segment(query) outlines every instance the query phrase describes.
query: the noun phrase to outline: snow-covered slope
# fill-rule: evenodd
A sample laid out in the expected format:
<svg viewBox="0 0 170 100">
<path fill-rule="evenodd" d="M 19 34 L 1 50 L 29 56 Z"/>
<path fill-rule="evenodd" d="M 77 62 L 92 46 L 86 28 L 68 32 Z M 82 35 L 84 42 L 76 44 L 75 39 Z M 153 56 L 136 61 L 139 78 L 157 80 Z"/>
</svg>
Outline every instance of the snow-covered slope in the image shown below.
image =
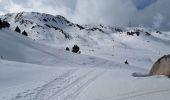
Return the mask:
<svg viewBox="0 0 170 100">
<path fill-rule="evenodd" d="M 2 57 L 0 61 L 0 69 L 1 67 L 0 76 L 0 82 L 1 80 L 0 87 L 1 87 L 0 94 L 0 100 L 33 100 L 31 99 L 39 100 L 51 97 L 57 92 L 59 96 L 65 91 L 65 87 L 69 91 L 75 91 L 73 86 L 77 86 L 76 89 L 81 89 L 82 86 L 86 86 L 91 83 L 94 79 L 105 71 L 105 70 L 114 68 L 116 69 L 125 66 L 125 65 L 107 60 L 99 58 L 92 56 L 73 54 L 69 52 L 63 51 L 56 48 L 52 48 L 48 46 L 38 43 L 22 35 L 12 31 L 8 29 L 2 29 L 0 32 L 0 37 L 1 37 L 0 41 L 1 49 L 0 54 Z M 134 66 L 129 66 L 124 69 L 140 70 L 141 69 Z M 42 96 L 45 92 L 46 94 Z M 85 82 L 88 80 L 88 83 Z M 105 66 L 104 68 L 103 70 L 103 66 Z"/>
<path fill-rule="evenodd" d="M 68 65 L 72 63 L 75 64 L 80 64 L 89 63 L 94 60 L 95 61 L 102 63 L 103 62 L 108 60 L 106 60 L 97 58 L 97 57 L 92 56 L 80 55 L 71 53 L 64 50 L 56 47 L 56 48 L 46 45 L 44 45 L 33 40 L 23 35 L 17 33 L 8 29 L 4 29 L 0 30 L 0 41 L 1 49 L 0 54 L 2 59 L 5 60 L 15 61 L 27 63 L 38 64 L 53 65 L 58 64 L 64 64 Z M 80 58 L 85 59 L 82 61 L 78 59 L 82 59 Z M 92 65 L 96 63 L 91 63 Z"/>
<path fill-rule="evenodd" d="M 148 73 L 152 65 L 160 56 L 170 53 L 170 32 L 164 32 L 160 33 L 144 28 L 139 27 L 133 28 L 122 28 L 99 25 L 79 25 L 71 22 L 61 16 L 54 16 L 46 14 L 42 14 L 33 12 L 29 13 L 24 12 L 16 14 L 8 14 L 0 17 L 4 20 L 8 21 L 11 25 L 10 29 L 0 29 L 0 57 L 1 55 L 0 64 L 0 100 L 163 100 L 161 99 L 170 100 L 169 92 L 170 93 L 169 83 L 170 81 L 166 76 L 148 76 Z M 71 48 L 74 44 L 78 44 L 80 46 L 81 54 L 76 54 L 65 50 L 66 45 Z M 13 31 L 17 25 L 22 31 L 24 30 L 28 33 L 28 37 Z M 129 32 L 139 32 L 139 36 L 135 33 L 132 37 Z M 128 66 L 123 62 L 128 61 Z"/>
</svg>

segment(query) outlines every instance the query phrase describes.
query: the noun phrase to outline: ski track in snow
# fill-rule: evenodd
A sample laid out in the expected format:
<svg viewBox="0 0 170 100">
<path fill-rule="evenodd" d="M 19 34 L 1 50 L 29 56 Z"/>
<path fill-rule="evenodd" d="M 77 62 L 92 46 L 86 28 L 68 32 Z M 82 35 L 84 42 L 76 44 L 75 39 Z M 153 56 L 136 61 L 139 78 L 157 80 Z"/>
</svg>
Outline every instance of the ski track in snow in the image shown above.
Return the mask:
<svg viewBox="0 0 170 100">
<path fill-rule="evenodd" d="M 27 90 L 21 93 L 18 93 L 16 97 L 15 95 L 15 97 L 11 99 L 6 99 L 9 100 L 46 100 L 47 97 L 51 95 L 54 91 L 62 87 L 63 85 L 63 83 L 64 85 L 66 81 L 70 81 L 70 79 L 74 76 L 70 76 L 77 71 L 76 69 L 72 69 L 63 74 L 59 76 L 53 80 L 44 85 L 40 87 L 38 87 L 31 91 L 32 90 Z"/>
<path fill-rule="evenodd" d="M 76 100 L 76 98 L 81 92 L 84 88 L 85 88 L 96 79 L 102 75 L 106 70 L 102 70 L 92 69 L 90 70 L 84 74 L 78 77 L 77 78 L 77 79 L 72 82 L 68 85 L 59 91 L 57 92 L 53 95 L 46 100 L 57 100 L 55 99 L 60 100 Z"/>
<path fill-rule="evenodd" d="M 74 73 L 78 70 L 71 70 L 69 71 L 61 76 L 62 77 L 57 78 L 54 80 L 50 82 L 43 86 L 41 90 L 36 94 L 35 98 L 32 99 L 35 100 L 46 100 L 57 91 L 61 90 L 59 89 L 63 87 L 64 89 L 65 84 L 69 83 L 74 76 L 73 72 Z"/>
<path fill-rule="evenodd" d="M 102 69 L 90 68 L 90 69 L 83 71 L 78 69 L 74 69 L 70 70 L 63 74 L 59 76 L 53 80 L 42 86 L 32 90 L 27 90 L 21 93 L 18 93 L 17 96 L 16 96 L 11 99 L 5 99 L 8 100 L 76 100 L 76 98 L 88 85 L 94 81 L 99 77 L 105 72 L 108 70 L 106 69 Z"/>
</svg>

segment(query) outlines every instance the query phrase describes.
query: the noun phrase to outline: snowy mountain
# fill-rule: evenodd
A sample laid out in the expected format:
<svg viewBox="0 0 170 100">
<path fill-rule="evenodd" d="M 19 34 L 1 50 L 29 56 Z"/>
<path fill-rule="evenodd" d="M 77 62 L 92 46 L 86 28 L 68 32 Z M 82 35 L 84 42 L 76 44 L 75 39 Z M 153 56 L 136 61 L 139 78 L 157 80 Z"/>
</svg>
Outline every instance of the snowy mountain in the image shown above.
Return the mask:
<svg viewBox="0 0 170 100">
<path fill-rule="evenodd" d="M 66 30 L 70 28 L 75 27 L 81 29 L 79 25 L 78 24 L 74 24 L 70 22 L 66 19 L 63 17 L 59 15 L 55 16 L 47 14 L 43 14 L 34 12 L 29 13 L 23 12 L 22 13 L 12 14 L 7 14 L 1 17 L 2 19 L 7 21 L 11 23 L 12 24 L 11 28 L 13 29 L 17 26 L 18 26 L 22 29 L 29 31 L 29 37 L 33 39 L 48 39 L 48 35 L 47 37 L 45 36 L 50 34 L 50 33 L 54 35 L 55 34 L 60 34 L 57 38 L 61 37 L 66 38 L 72 38 L 63 30 Z"/>
<path fill-rule="evenodd" d="M 108 37 L 108 34 L 114 32 L 119 31 L 123 31 L 123 29 L 115 28 L 117 27 L 112 27 L 101 25 L 81 25 L 73 23 L 69 21 L 65 18 L 64 17 L 59 15 L 55 16 L 47 14 L 34 12 L 20 12 L 22 13 L 17 13 L 7 14 L 3 16 L 0 17 L 3 20 L 8 21 L 11 25 L 10 29 L 11 28 L 14 31 L 17 26 L 21 29 L 22 33 L 24 30 L 28 33 L 28 37 L 35 40 L 43 40 L 51 42 L 60 42 L 62 43 L 66 41 L 71 39 L 77 42 L 85 42 L 90 41 L 94 43 L 97 42 L 93 36 L 99 34 L 103 35 L 99 38 Z"/>
<path fill-rule="evenodd" d="M 170 32 L 164 32 L 154 31 L 146 28 L 138 27 L 130 28 L 114 27 L 102 25 L 79 25 L 71 22 L 61 16 L 55 16 L 47 14 L 44 14 L 33 12 L 28 13 L 26 12 L 19 13 L 7 14 L 0 17 L 1 19 L 10 22 L 10 28 L 4 28 L 0 29 L 0 57 L 1 55 L 0 64 L 0 100 L 161 100 L 163 99 L 168 100 L 170 91 L 169 85 L 170 79 L 164 76 L 149 76 L 148 74 L 154 62 L 160 57 L 165 54 L 170 54 Z M 74 44 L 77 44 L 80 48 L 81 54 L 71 53 L 73 52 L 64 50 L 67 46 L 71 49 Z M 22 33 L 24 30 L 28 33 L 28 37 L 14 31 L 17 26 L 21 29 Z M 126 60 L 128 63 L 124 64 Z"/>
</svg>

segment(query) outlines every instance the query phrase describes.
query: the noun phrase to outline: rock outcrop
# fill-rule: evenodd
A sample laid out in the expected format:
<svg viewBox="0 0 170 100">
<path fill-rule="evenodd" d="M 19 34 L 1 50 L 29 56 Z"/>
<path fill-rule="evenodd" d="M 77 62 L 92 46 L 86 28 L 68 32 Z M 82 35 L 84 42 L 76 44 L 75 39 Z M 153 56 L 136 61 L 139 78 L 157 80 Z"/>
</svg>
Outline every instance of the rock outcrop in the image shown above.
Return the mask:
<svg viewBox="0 0 170 100">
<path fill-rule="evenodd" d="M 152 67 L 151 72 L 150 70 L 150 75 L 163 75 L 170 76 L 170 55 L 166 55 L 162 57 L 156 61 Z"/>
</svg>

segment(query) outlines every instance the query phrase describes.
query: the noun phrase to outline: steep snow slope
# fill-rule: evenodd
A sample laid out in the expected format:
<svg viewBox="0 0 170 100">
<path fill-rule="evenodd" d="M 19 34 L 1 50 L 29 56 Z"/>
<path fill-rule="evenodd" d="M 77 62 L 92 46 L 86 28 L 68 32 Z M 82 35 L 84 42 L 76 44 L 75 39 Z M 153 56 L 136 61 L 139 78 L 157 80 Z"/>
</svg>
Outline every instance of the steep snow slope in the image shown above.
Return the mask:
<svg viewBox="0 0 170 100">
<path fill-rule="evenodd" d="M 55 56 L 58 56 L 50 53 L 50 48 L 44 46 L 39 44 L 32 40 L 24 36 L 6 29 L 2 29 L 4 30 L 0 30 L 0 35 L 1 41 L 0 46 L 1 44 L 1 50 L 0 55 L 3 56 L 3 59 L 16 61 L 30 63 L 47 63 L 47 62 L 49 63 L 51 59 L 52 59 L 57 62 L 57 60 L 54 60 Z M 44 48 L 48 48 L 48 50 L 46 49 Z M 62 58 L 61 59 L 62 61 Z"/>
<path fill-rule="evenodd" d="M 77 60 L 81 58 L 86 59 L 87 63 L 92 61 L 98 59 L 98 62 L 103 61 L 103 59 L 99 59 L 94 57 L 78 55 L 79 54 L 73 54 L 64 50 L 62 50 L 58 48 L 53 48 L 49 46 L 38 43 L 35 41 L 22 35 L 15 32 L 11 31 L 7 29 L 4 29 L 0 30 L 0 43 L 1 47 L 0 54 L 4 60 L 18 61 L 21 62 L 27 63 L 40 64 L 53 65 L 57 63 L 58 64 L 68 64 L 72 63 L 79 64 L 84 64 L 80 61 L 78 62 Z"/>
</svg>

